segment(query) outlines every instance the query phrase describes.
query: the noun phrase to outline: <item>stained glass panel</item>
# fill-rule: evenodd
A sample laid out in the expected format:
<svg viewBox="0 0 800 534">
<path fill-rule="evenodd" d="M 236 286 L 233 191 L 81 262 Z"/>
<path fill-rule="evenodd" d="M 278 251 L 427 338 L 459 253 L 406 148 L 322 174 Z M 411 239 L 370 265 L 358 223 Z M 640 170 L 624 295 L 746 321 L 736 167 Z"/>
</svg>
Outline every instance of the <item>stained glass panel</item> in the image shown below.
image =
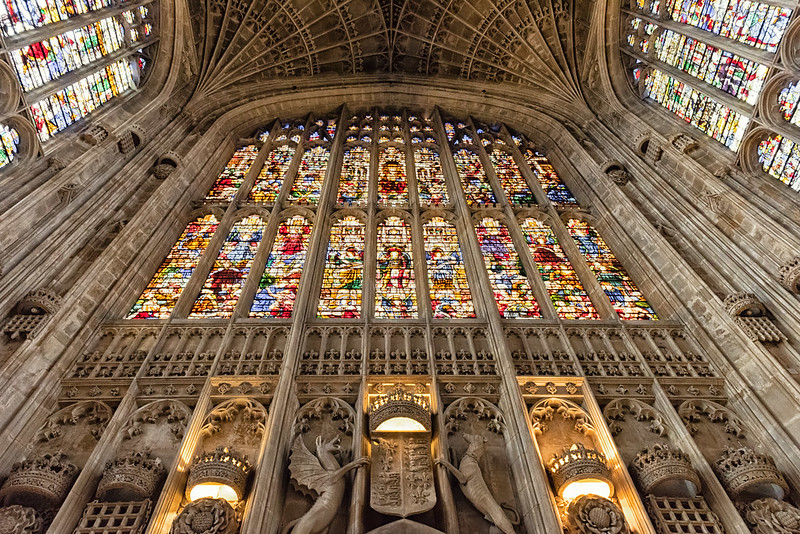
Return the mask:
<svg viewBox="0 0 800 534">
<path fill-rule="evenodd" d="M 188 224 L 183 232 L 143 292 L 126 317 L 130 319 L 155 318 L 160 319 L 169 317 L 180 295 L 197 265 L 199 259 L 207 247 L 218 225 L 216 217 L 212 215 L 206 215 Z"/>
<path fill-rule="evenodd" d="M 17 151 L 20 140 L 18 132 L 14 129 L 0 123 L 0 167 L 3 167 L 12 161 Z"/>
<path fill-rule="evenodd" d="M 414 151 L 415 170 L 416 174 L 419 196 L 421 203 L 429 205 L 434 204 L 444 204 L 449 202 L 447 190 L 438 152 L 427 147 L 419 148 Z"/>
<path fill-rule="evenodd" d="M 262 238 L 266 223 L 258 215 L 252 215 L 236 223 L 231 230 L 200 293 L 191 310 L 189 318 L 227 318 L 231 317 L 250 269 L 252 262 Z"/>
<path fill-rule="evenodd" d="M 364 252 L 365 239 L 364 226 L 356 217 L 346 216 L 331 227 L 330 240 L 328 246 L 317 317 L 334 318 L 357 318 L 361 316 Z"/>
<path fill-rule="evenodd" d="M 287 318 L 291 316 L 298 290 L 302 272 L 304 266 L 312 228 L 308 220 L 300 215 L 296 215 L 279 224 L 273 248 L 267 260 L 265 270 L 260 280 L 258 290 L 251 308 L 250 317 L 276 317 Z"/>
<path fill-rule="evenodd" d="M 296 147 L 289 145 L 282 145 L 271 150 L 257 178 L 253 188 L 248 195 L 248 202 L 265 203 L 271 203 L 275 201 L 279 193 L 286 174 L 291 164 L 292 159 L 296 151 Z"/>
<path fill-rule="evenodd" d="M 253 144 L 237 149 L 229 161 L 225 168 L 220 174 L 209 192 L 204 199 L 207 201 L 213 201 L 230 202 L 234 197 L 236 193 L 243 181 L 247 172 L 250 168 L 258 154 L 258 148 Z"/>
<path fill-rule="evenodd" d="M 526 276 L 524 268 L 514 247 L 513 241 L 507 227 L 492 217 L 485 217 L 475 226 L 485 264 L 500 315 L 505 318 L 516 318 L 539 317 L 539 309 Z"/>
<path fill-rule="evenodd" d="M 774 135 L 759 144 L 758 155 L 764 171 L 786 184 L 796 191 L 800 191 L 800 147 L 790 139 L 778 135 Z"/>
<path fill-rule="evenodd" d="M 795 82 L 790 84 L 781 91 L 778 98 L 778 102 L 782 113 L 785 120 L 797 126 L 800 126 L 800 114 L 796 113 L 800 99 L 800 82 Z"/>
<path fill-rule="evenodd" d="M 86 13 L 111 6 L 113 0 L 6 0 L 0 4 L 0 20 L 3 26 L 3 33 L 10 36 Z"/>
<path fill-rule="evenodd" d="M 509 200 L 513 204 L 536 204 L 536 201 L 531 190 L 522 175 L 512 155 L 502 150 L 496 148 L 489 153 L 489 157 L 494 167 L 503 188 Z"/>
<path fill-rule="evenodd" d="M 411 231 L 407 224 L 400 217 L 392 216 L 382 222 L 377 228 L 377 265 L 376 288 L 376 318 L 417 318 L 417 307 L 415 285 L 414 268 L 412 258 Z"/>
<path fill-rule="evenodd" d="M 521 224 L 521 228 L 545 286 L 560 318 L 565 319 L 599 319 L 600 317 L 583 287 L 572 265 L 557 240 L 551 228 L 545 224 L 533 218 L 525 218 Z"/>
<path fill-rule="evenodd" d="M 367 201 L 368 190 L 370 161 L 370 152 L 368 148 L 356 146 L 345 149 L 339 185 L 338 202 L 358 204 Z"/>
<path fill-rule="evenodd" d="M 463 188 L 469 205 L 471 206 L 496 203 L 496 199 L 486 176 L 478 155 L 470 150 L 465 149 L 461 149 L 454 152 L 454 157 Z"/>
<path fill-rule="evenodd" d="M 750 119 L 712 99 L 708 96 L 657 70 L 653 70 L 646 75 L 644 96 L 652 99 L 707 134 L 735 151 L 739 146 Z"/>
<path fill-rule="evenodd" d="M 571 192 L 556 173 L 554 169 L 545 156 L 531 149 L 525 150 L 525 158 L 530 168 L 535 175 L 548 198 L 551 202 L 558 205 L 577 206 L 578 204 Z"/>
<path fill-rule="evenodd" d="M 634 283 L 594 227 L 584 221 L 576 219 L 570 219 L 567 225 L 570 234 L 588 263 L 621 319 L 652 320 L 657 319 L 656 315 Z"/>
<path fill-rule="evenodd" d="M 314 204 L 318 203 L 330 153 L 328 149 L 323 146 L 319 145 L 305 151 L 303 155 L 297 175 L 290 194 L 290 200 L 294 202 Z"/>
<path fill-rule="evenodd" d="M 378 183 L 378 202 L 385 205 L 396 206 L 408 204 L 408 188 L 406 176 L 405 157 L 405 152 L 393 146 L 389 146 L 380 148 L 379 160 Z"/>
<path fill-rule="evenodd" d="M 447 222 L 441 217 L 434 217 L 423 225 L 423 231 L 431 305 L 434 318 L 466 318 L 475 316 L 474 310 L 456 229 L 453 225 Z"/>
</svg>

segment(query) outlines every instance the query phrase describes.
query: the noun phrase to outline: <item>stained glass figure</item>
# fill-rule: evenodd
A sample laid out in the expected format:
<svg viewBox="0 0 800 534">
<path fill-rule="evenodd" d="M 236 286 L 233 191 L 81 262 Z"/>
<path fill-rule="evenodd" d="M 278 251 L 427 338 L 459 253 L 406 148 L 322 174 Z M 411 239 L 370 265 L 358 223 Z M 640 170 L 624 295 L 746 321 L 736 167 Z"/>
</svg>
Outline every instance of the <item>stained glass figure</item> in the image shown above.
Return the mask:
<svg viewBox="0 0 800 534">
<path fill-rule="evenodd" d="M 485 264 L 500 315 L 505 318 L 519 318 L 540 317 L 539 308 L 533 294 L 523 266 L 515 249 L 512 238 L 506 226 L 494 218 L 485 217 L 475 226 Z"/>
<path fill-rule="evenodd" d="M 667 11 L 673 20 L 729 38 L 769 52 L 775 52 L 788 24 L 792 10 L 749 0 L 668 0 L 666 6 Z"/>
<path fill-rule="evenodd" d="M 316 204 L 318 203 L 330 153 L 326 147 L 319 145 L 305 151 L 302 158 L 298 172 L 289 197 L 291 201 L 301 203 Z"/>
<path fill-rule="evenodd" d="M 268 257 L 265 270 L 260 280 L 258 288 L 250 313 L 250 317 L 274 317 L 287 318 L 291 317 L 304 266 L 312 228 L 308 220 L 300 215 L 295 215 L 280 224 L 271 253 Z"/>
<path fill-rule="evenodd" d="M 76 69 L 89 64 L 121 48 L 124 44 L 124 27 L 115 18 L 109 17 L 88 25 L 56 35 L 47 39 L 27 45 L 9 53 L 22 86 L 27 91 L 39 87 Z"/>
<path fill-rule="evenodd" d="M 243 181 L 247 172 L 250 168 L 258 154 L 258 150 L 254 144 L 237 149 L 229 161 L 225 168 L 220 174 L 209 192 L 204 199 L 208 201 L 230 202 L 232 200 Z"/>
<path fill-rule="evenodd" d="M 406 178 L 405 153 L 394 146 L 389 146 L 380 148 L 379 159 L 378 184 L 378 203 L 391 206 L 408 205 L 408 186 Z"/>
<path fill-rule="evenodd" d="M 666 108 L 734 151 L 738 149 L 750 119 L 714 100 L 708 96 L 657 70 L 653 70 L 646 75 L 644 96 L 654 100 Z"/>
<path fill-rule="evenodd" d="M 130 319 L 138 319 L 149 318 L 161 319 L 169 317 L 179 297 L 196 267 L 200 257 L 206 249 L 218 225 L 216 217 L 212 215 L 205 215 L 188 224 L 143 292 L 126 317 Z"/>
<path fill-rule="evenodd" d="M 496 199 L 490 184 L 486 176 L 478 155 L 473 151 L 466 149 L 461 149 L 454 152 L 454 158 L 465 194 L 469 205 L 473 206 L 496 203 Z"/>
<path fill-rule="evenodd" d="M 565 319 L 599 319 L 600 317 L 583 287 L 572 265 L 559 244 L 551 228 L 545 224 L 533 218 L 525 218 L 520 225 L 523 233 L 548 293 L 560 318 Z"/>
<path fill-rule="evenodd" d="M 543 154 L 531 149 L 527 149 L 524 154 L 526 161 L 538 180 L 540 185 L 551 202 L 557 205 L 572 206 L 577 206 L 578 202 L 570 191 L 557 174 L 548 160 Z"/>
<path fill-rule="evenodd" d="M 361 316 L 365 235 L 364 224 L 353 216 L 346 216 L 331 227 L 330 240 L 328 246 L 317 317 L 328 318 L 357 318 Z"/>
<path fill-rule="evenodd" d="M 784 119 L 794 125 L 800 126 L 800 114 L 796 113 L 798 108 L 798 102 L 800 102 L 800 82 L 792 82 L 779 93 L 778 101 Z"/>
<path fill-rule="evenodd" d="M 670 30 L 664 30 L 655 41 L 656 58 L 716 87 L 752 105 L 757 102 L 768 71 L 768 66 L 741 57 L 735 54 L 707 44 Z"/>
<path fill-rule="evenodd" d="M 512 155 L 495 147 L 488 155 L 494 167 L 503 188 L 509 200 L 513 204 L 521 205 L 528 204 L 536 204 L 536 201 L 531 190 L 522 175 Z"/>
<path fill-rule="evenodd" d="M 441 217 L 433 217 L 423 225 L 423 234 L 425 249 L 431 306 L 434 318 L 466 318 L 475 316 L 474 310 L 456 230 L 454 226 Z"/>
<path fill-rule="evenodd" d="M 72 17 L 111 6 L 113 0 L 7 0 L 0 4 L 0 18 L 3 28 L 3 33 L 8 36 L 17 34 L 63 20 L 67 20 Z"/>
<path fill-rule="evenodd" d="M 296 151 L 295 147 L 287 144 L 272 149 L 265 162 L 247 199 L 249 202 L 262 203 L 273 203 L 276 199 L 279 193 L 286 174 L 291 164 L 292 159 Z"/>
<path fill-rule="evenodd" d="M 657 320 L 655 313 L 617 259 L 593 226 L 586 222 L 578 219 L 570 219 L 567 225 L 570 234 L 583 255 L 621 319 L 628 320 Z"/>
<path fill-rule="evenodd" d="M 786 184 L 796 191 L 800 191 L 800 147 L 790 139 L 777 135 L 773 135 L 759 144 L 758 155 L 764 171 Z"/>
<path fill-rule="evenodd" d="M 43 99 L 31 105 L 31 111 L 36 128 L 42 142 L 49 140 L 54 134 L 62 130 L 128 89 L 136 88 L 132 76 L 131 63 L 127 60 L 119 60 L 95 72 Z"/>
<path fill-rule="evenodd" d="M 255 255 L 262 238 L 267 223 L 255 214 L 236 223 L 231 230 L 200 293 L 191 310 L 189 318 L 230 318 L 241 294 L 241 290 L 248 275 Z"/>
<path fill-rule="evenodd" d="M 15 129 L 3 124 L 0 124 L 0 168 L 8 164 L 13 160 L 18 148 L 20 140 L 18 132 Z"/>
<path fill-rule="evenodd" d="M 377 234 L 376 318 L 417 318 L 417 305 L 415 287 L 414 267 L 412 258 L 411 231 L 407 224 L 400 217 L 390 216 L 378 225 Z"/>
<path fill-rule="evenodd" d="M 370 152 L 368 148 L 357 146 L 345 149 L 341 171 L 338 194 L 338 202 L 343 203 L 359 204 L 365 202 L 368 197 L 368 191 L 370 160 Z"/>
<path fill-rule="evenodd" d="M 430 205 L 435 204 L 445 204 L 449 202 L 447 190 L 438 152 L 426 147 L 414 149 L 414 156 L 415 168 L 419 198 L 422 204 Z"/>
</svg>

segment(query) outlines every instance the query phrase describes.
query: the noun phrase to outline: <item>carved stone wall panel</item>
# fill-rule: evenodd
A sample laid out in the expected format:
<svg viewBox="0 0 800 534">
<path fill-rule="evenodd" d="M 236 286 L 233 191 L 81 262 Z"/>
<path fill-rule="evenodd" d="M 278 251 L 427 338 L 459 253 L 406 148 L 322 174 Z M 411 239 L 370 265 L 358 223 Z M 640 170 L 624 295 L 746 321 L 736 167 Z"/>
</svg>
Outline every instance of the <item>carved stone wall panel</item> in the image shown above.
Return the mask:
<svg viewBox="0 0 800 534">
<path fill-rule="evenodd" d="M 359 377 L 337 376 L 331 376 L 329 377 L 299 377 L 297 380 L 297 386 L 296 393 L 301 403 L 306 403 L 314 399 L 326 396 L 334 396 L 352 404 L 354 404 L 360 392 L 361 386 Z"/>
<path fill-rule="evenodd" d="M 79 468 L 83 467 L 103 433 L 107 424 L 111 419 L 113 411 L 111 407 L 103 402 L 91 400 L 77 402 L 59 410 L 48 418 L 36 434 L 31 456 L 62 451 L 69 451 L 69 460 Z"/>
<path fill-rule="evenodd" d="M 234 328 L 233 333 L 220 358 L 215 374 L 219 376 L 242 375 L 277 375 L 280 371 L 284 356 L 284 350 L 288 341 L 289 327 L 248 327 L 240 326 Z"/>
<path fill-rule="evenodd" d="M 539 328 L 532 327 L 528 328 L 505 328 L 504 332 L 506 336 L 507 344 L 512 356 L 517 375 L 528 376 L 578 376 L 579 374 L 576 360 L 568 346 L 564 335 L 559 329 L 554 327 Z"/>
<path fill-rule="evenodd" d="M 221 347 L 225 332 L 225 328 L 219 327 L 173 327 L 167 331 L 161 346 L 157 348 L 145 370 L 144 376 L 151 378 L 192 377 L 203 377 L 208 375 L 212 365 Z"/>
<path fill-rule="evenodd" d="M 444 402 L 449 404 L 464 396 L 478 396 L 490 402 L 495 403 L 499 401 L 500 382 L 500 378 L 482 377 L 442 376 L 438 381 L 439 394 Z"/>
<path fill-rule="evenodd" d="M 160 329 L 159 327 L 145 326 L 107 326 L 87 345 L 87 349 L 82 352 L 71 370 L 67 373 L 67 378 L 82 379 L 92 379 L 93 385 L 97 385 L 99 379 L 114 379 L 130 381 L 135 376 L 147 355 L 154 345 Z"/>
<path fill-rule="evenodd" d="M 267 409 L 259 402 L 251 398 L 238 397 L 223 401 L 213 407 L 205 418 L 200 433 L 200 437 L 195 450 L 195 454 L 212 451 L 219 447 L 235 446 L 237 453 L 246 456 L 247 461 L 257 457 L 265 431 L 265 427 L 268 416 Z"/>
<path fill-rule="evenodd" d="M 643 448 L 657 444 L 670 445 L 669 437 L 672 432 L 667 421 L 657 409 L 639 400 L 628 398 L 613 400 L 605 406 L 603 412 L 617 448 L 625 464 L 629 465 Z"/>
<path fill-rule="evenodd" d="M 645 368 L 637 354 L 631 351 L 631 347 L 627 346 L 621 329 L 581 328 L 567 328 L 566 333 L 575 353 L 584 376 L 591 377 L 599 376 L 608 377 L 643 377 L 647 374 Z"/>
<path fill-rule="evenodd" d="M 587 449 L 598 449 L 594 436 L 595 431 L 594 424 L 587 412 L 576 403 L 562 398 L 550 397 L 539 401 L 531 408 L 530 413 L 531 421 L 539 448 L 542 459 L 546 463 L 556 456 L 562 454 L 564 449 L 570 447 L 574 444 L 581 444 Z"/>
<path fill-rule="evenodd" d="M 487 338 L 487 330 L 482 327 L 437 327 L 432 330 L 434 350 L 434 360 L 437 374 L 441 375 L 466 376 L 480 376 L 487 375 L 491 376 L 497 374 L 497 368 L 494 355 Z"/>
<path fill-rule="evenodd" d="M 715 402 L 702 399 L 684 401 L 678 408 L 678 412 L 704 456 L 712 465 L 720 458 L 726 449 L 736 448 L 749 445 L 749 439 L 743 422 L 729 409 Z"/>
<path fill-rule="evenodd" d="M 184 377 L 162 378 L 146 378 L 139 379 L 139 392 L 138 397 L 141 402 L 147 402 L 165 397 L 174 399 L 189 404 L 195 404 L 206 381 L 206 377 Z"/>
<path fill-rule="evenodd" d="M 118 450 L 119 456 L 128 453 L 146 450 L 150 451 L 151 457 L 159 458 L 164 466 L 171 466 L 180 446 L 192 414 L 192 409 L 178 400 L 165 399 L 150 402 L 141 407 L 131 414 L 121 429 L 122 441 Z"/>
<path fill-rule="evenodd" d="M 654 398 L 653 386 L 654 380 L 648 377 L 636 378 L 620 377 L 622 378 L 600 377 L 593 377 L 586 380 L 588 384 L 594 392 L 596 398 L 600 404 L 604 404 L 618 398 L 625 398 L 636 399 L 646 402 L 652 402 Z"/>
<path fill-rule="evenodd" d="M 299 371 L 300 375 L 313 375 L 338 376 L 360 375 L 362 371 L 362 349 L 363 327 L 318 327 L 307 328 L 305 333 Z"/>
</svg>

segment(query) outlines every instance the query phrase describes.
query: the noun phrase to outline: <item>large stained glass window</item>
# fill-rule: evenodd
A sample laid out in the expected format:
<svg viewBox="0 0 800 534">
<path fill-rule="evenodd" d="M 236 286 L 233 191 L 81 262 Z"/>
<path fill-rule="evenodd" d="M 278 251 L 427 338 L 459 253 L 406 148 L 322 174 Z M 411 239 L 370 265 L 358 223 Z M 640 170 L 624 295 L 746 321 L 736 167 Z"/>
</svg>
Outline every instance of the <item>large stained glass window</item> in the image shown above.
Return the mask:
<svg viewBox="0 0 800 534">
<path fill-rule="evenodd" d="M 567 225 L 570 234 L 580 250 L 621 319 L 652 320 L 657 319 L 656 315 L 634 283 L 630 278 L 620 263 L 593 226 L 583 220 L 575 219 L 570 219 Z"/>
<path fill-rule="evenodd" d="M 520 224 L 522 231 L 549 295 L 560 318 L 565 319 L 599 319 L 600 317 L 583 287 L 571 263 L 559 244 L 551 228 L 545 224 L 533 218 L 526 218 Z"/>
<path fill-rule="evenodd" d="M 159 319 L 169 317 L 180 295 L 197 265 L 198 260 L 206 249 L 218 225 L 216 217 L 212 215 L 206 215 L 190 223 L 185 229 L 127 316 L 128 319 L 153 318 Z"/>
<path fill-rule="evenodd" d="M 391 216 L 378 225 L 377 233 L 377 264 L 376 287 L 376 318 L 415 318 L 417 314 L 417 308 L 414 271 L 411 248 L 411 231 L 408 225 L 400 217 Z"/>
<path fill-rule="evenodd" d="M 368 148 L 357 146 L 346 148 L 344 154 L 338 192 L 338 202 L 342 203 L 359 204 L 364 203 L 368 197 L 368 191 L 370 160 L 370 152 Z"/>
<path fill-rule="evenodd" d="M 434 318 L 466 318 L 475 316 L 474 310 L 456 230 L 454 226 L 441 217 L 433 217 L 423 225 L 423 233 L 432 313 Z"/>
<path fill-rule="evenodd" d="M 378 178 L 378 202 L 383 205 L 396 206 L 408 204 L 408 186 L 406 177 L 405 152 L 393 146 L 388 146 L 380 148 Z"/>
<path fill-rule="evenodd" d="M 724 144 L 732 150 L 737 150 L 742 140 L 745 131 L 750 119 L 712 99 L 708 96 L 657 70 L 653 70 L 647 74 L 644 80 L 645 86 L 644 96 L 651 98 L 663 106 L 710 136 Z"/>
<path fill-rule="evenodd" d="M 578 206 L 577 201 L 571 192 L 557 174 L 548 160 L 543 154 L 528 148 L 525 152 L 525 157 L 526 161 L 535 175 L 545 193 L 550 201 L 556 205 L 573 206 Z"/>
<path fill-rule="evenodd" d="M 0 20 L 3 26 L 3 33 L 8 36 L 17 34 L 80 15 L 107 7 L 112 6 L 112 0 L 7 0 L 0 5 Z"/>
<path fill-rule="evenodd" d="M 271 150 L 259 174 L 253 187 L 248 196 L 248 202 L 265 203 L 271 203 L 275 201 L 279 193 L 285 177 L 287 173 L 296 150 L 294 146 L 285 144 Z"/>
<path fill-rule="evenodd" d="M 314 204 L 318 203 L 330 153 L 326 147 L 319 145 L 305 151 L 303 155 L 297 175 L 290 194 L 290 200 L 294 202 L 303 203 Z"/>
<path fill-rule="evenodd" d="M 331 228 L 317 316 L 327 318 L 356 318 L 361 316 L 365 236 L 364 224 L 355 217 L 347 215 L 336 223 Z"/>
<path fill-rule="evenodd" d="M 777 135 L 773 135 L 759 144 L 758 151 L 758 157 L 764 171 L 786 184 L 796 191 L 800 191 L 800 147 L 790 139 Z"/>
<path fill-rule="evenodd" d="M 478 154 L 468 149 L 461 149 L 454 152 L 454 157 L 463 189 L 467 198 L 467 203 L 472 206 L 497 203 L 491 186 L 486 176 Z"/>
<path fill-rule="evenodd" d="M 447 190 L 438 152 L 430 148 L 424 147 L 414 150 L 415 171 L 417 180 L 418 194 L 421 203 L 426 205 L 445 204 L 449 202 Z"/>
<path fill-rule="evenodd" d="M 512 155 L 506 151 L 495 148 L 489 153 L 489 157 L 493 165 L 504 190 L 509 200 L 513 204 L 521 205 L 528 204 L 536 204 L 536 201 L 531 190 L 522 175 Z"/>
<path fill-rule="evenodd" d="M 1 168 L 8 164 L 13 160 L 18 148 L 20 140 L 18 132 L 15 129 L 3 124 L 0 124 L 0 168 Z"/>
<path fill-rule="evenodd" d="M 800 102 L 800 82 L 793 82 L 783 89 L 779 95 L 778 101 L 784 120 L 785 120 L 796 126 L 800 126 L 800 114 L 796 113 L 798 108 L 798 102 Z"/>
<path fill-rule="evenodd" d="M 513 241 L 507 227 L 496 219 L 489 217 L 485 217 L 475 226 L 482 254 L 500 315 L 505 318 L 516 318 L 539 317 L 539 309 L 526 276 L 524 268 L 514 247 Z"/>
<path fill-rule="evenodd" d="M 231 317 L 250 269 L 252 262 L 262 238 L 266 224 L 258 215 L 252 215 L 241 220 L 233 226 L 199 295 L 193 306 L 189 318 L 226 318 Z"/>
<path fill-rule="evenodd" d="M 279 225 L 272 250 L 267 260 L 265 270 L 260 280 L 258 288 L 250 313 L 250 317 L 276 317 L 287 318 L 291 316 L 305 262 L 311 231 L 311 225 L 307 219 L 300 215 L 295 215 Z"/>
<path fill-rule="evenodd" d="M 230 202 L 233 198 L 241 185 L 247 172 L 250 168 L 258 154 L 258 150 L 254 144 L 237 149 L 229 161 L 225 168 L 220 174 L 205 198 L 206 201 L 213 201 Z"/>
</svg>

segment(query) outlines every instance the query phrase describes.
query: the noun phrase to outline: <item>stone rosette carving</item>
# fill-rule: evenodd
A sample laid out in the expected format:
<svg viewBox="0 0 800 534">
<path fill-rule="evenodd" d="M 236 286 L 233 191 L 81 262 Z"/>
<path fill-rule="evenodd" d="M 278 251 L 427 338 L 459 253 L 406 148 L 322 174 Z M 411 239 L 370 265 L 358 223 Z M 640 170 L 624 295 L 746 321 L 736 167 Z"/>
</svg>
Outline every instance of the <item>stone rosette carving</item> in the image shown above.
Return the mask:
<svg viewBox="0 0 800 534">
<path fill-rule="evenodd" d="M 783 476 L 778 470 L 773 460 L 770 456 L 758 453 L 747 447 L 742 447 L 737 449 L 726 449 L 720 458 L 715 462 L 713 467 L 724 487 L 734 497 L 738 497 L 746 493 L 752 495 L 777 496 L 782 498 L 789 488 Z"/>
<path fill-rule="evenodd" d="M 73 464 L 69 462 L 63 452 L 52 454 L 46 454 L 13 465 L 9 476 L 0 490 L 0 501 L 5 502 L 33 502 L 45 508 L 60 505 L 66 497 L 78 473 L 79 469 Z"/>
<path fill-rule="evenodd" d="M 186 495 L 188 499 L 191 489 L 198 484 L 213 482 L 228 485 L 235 491 L 239 500 L 244 497 L 247 479 L 252 467 L 245 455 L 240 455 L 230 448 L 226 447 L 219 447 L 212 451 L 196 456 L 190 468 L 186 489 Z"/>
<path fill-rule="evenodd" d="M 567 509 L 567 526 L 571 534 L 630 534 L 627 523 L 619 507 L 613 501 L 594 495 L 586 495 L 574 500 Z"/>
<path fill-rule="evenodd" d="M 694 497 L 701 487 L 700 479 L 693 469 L 688 455 L 678 449 L 671 448 L 666 445 L 656 444 L 639 452 L 631 462 L 630 472 L 634 480 L 645 494 L 660 494 L 659 489 L 668 483 L 685 481 L 694 485 L 694 489 L 689 496 Z"/>
<path fill-rule="evenodd" d="M 724 299 L 724 305 L 729 316 L 734 317 L 744 316 L 747 317 L 756 317 L 764 315 L 766 311 L 763 305 L 755 294 L 742 292 L 730 294 Z"/>
<path fill-rule="evenodd" d="M 402 386 L 397 386 L 394 390 L 387 394 L 379 396 L 370 406 L 369 421 L 369 431 L 373 432 L 384 422 L 396 417 L 407 417 L 422 424 L 427 431 L 431 431 L 431 418 L 428 404 L 423 396 L 406 392 Z"/>
<path fill-rule="evenodd" d="M 26 507 L 18 505 L 12 505 L 0 508 L 0 533 L 5 534 L 40 534 L 43 524 L 42 519 L 34 508 Z"/>
<path fill-rule="evenodd" d="M 766 498 L 757 500 L 749 504 L 746 510 L 746 518 L 754 526 L 753 530 L 753 534 L 800 534 L 800 510 L 788 503 L 770 498 Z"/>
<path fill-rule="evenodd" d="M 165 468 L 159 458 L 149 458 L 149 451 L 132 451 L 126 455 L 117 458 L 107 463 L 102 477 L 97 487 L 96 496 L 103 501 L 128 500 L 141 500 L 153 496 L 165 472 Z"/>
<path fill-rule="evenodd" d="M 781 266 L 779 270 L 780 281 L 783 286 L 795 293 L 800 293 L 800 256 L 798 256 Z"/>
<path fill-rule="evenodd" d="M 188 504 L 180 513 L 173 522 L 169 534 L 235 534 L 238 529 L 238 524 L 233 507 L 225 499 L 203 498 Z"/>
<path fill-rule="evenodd" d="M 582 444 L 578 443 L 568 449 L 564 449 L 563 453 L 559 455 L 554 455 L 548 466 L 555 487 L 560 496 L 562 490 L 571 482 L 587 478 L 592 478 L 604 480 L 610 483 L 610 471 L 606 463 L 605 456 L 599 451 L 587 448 Z"/>
</svg>

